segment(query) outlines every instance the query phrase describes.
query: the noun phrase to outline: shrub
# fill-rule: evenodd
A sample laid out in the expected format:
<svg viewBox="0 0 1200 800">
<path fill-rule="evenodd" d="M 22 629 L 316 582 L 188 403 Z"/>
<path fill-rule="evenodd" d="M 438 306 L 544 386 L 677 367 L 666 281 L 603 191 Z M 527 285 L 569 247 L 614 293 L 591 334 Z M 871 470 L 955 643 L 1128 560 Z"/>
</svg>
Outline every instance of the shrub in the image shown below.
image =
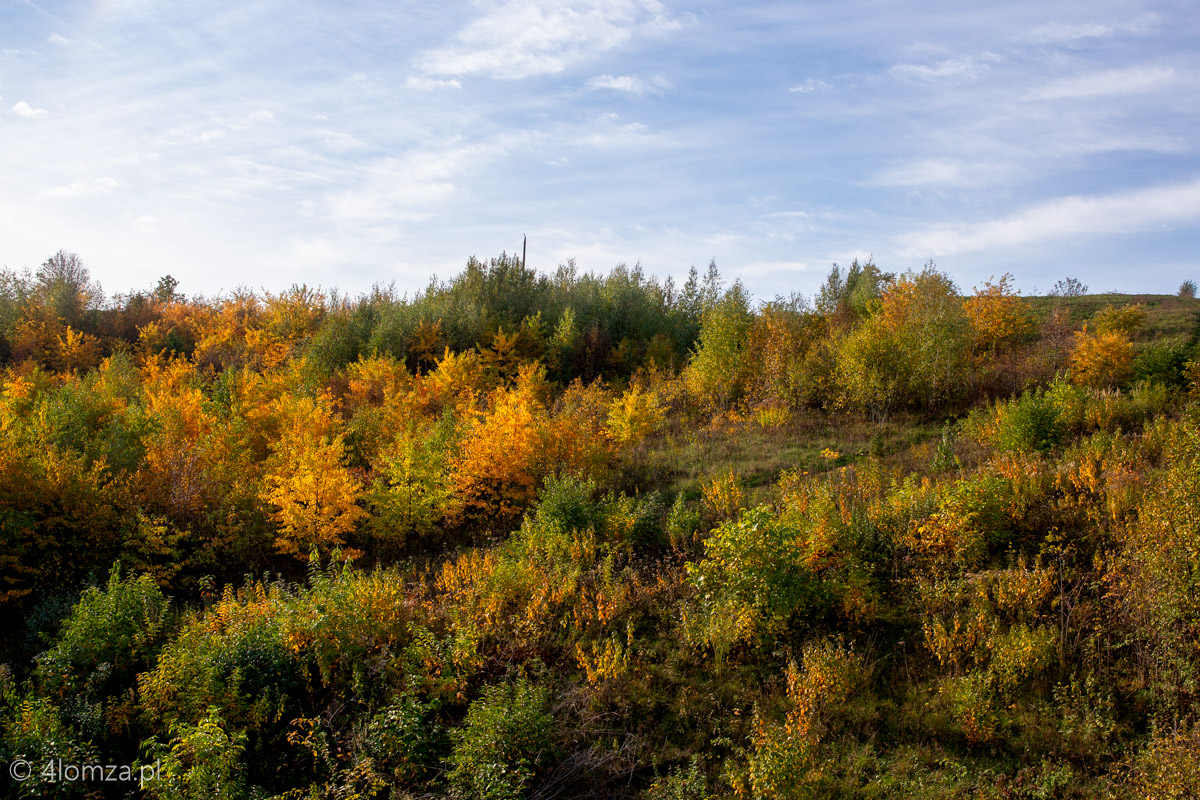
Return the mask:
<svg viewBox="0 0 1200 800">
<path fill-rule="evenodd" d="M 1181 283 L 1178 292 L 1179 297 L 1187 299 L 1195 299 L 1197 292 L 1197 286 L 1195 280 L 1187 279 Z"/>
<path fill-rule="evenodd" d="M 462 726 L 450 731 L 454 746 L 449 761 L 450 766 L 449 781 L 457 796 L 477 800 L 516 800 L 525 796 L 540 769 L 545 767 L 551 756 L 551 739 L 555 728 L 553 719 L 547 709 L 549 689 L 532 684 L 525 675 L 513 683 L 493 685 L 485 688 L 480 697 L 471 703 Z"/>
<path fill-rule="evenodd" d="M 1186 366 L 1189 360 L 1192 350 L 1183 340 L 1154 342 L 1136 356 L 1133 363 L 1133 375 L 1138 380 L 1152 381 L 1175 387 L 1185 388 L 1187 384 Z"/>
<path fill-rule="evenodd" d="M 1075 278 L 1069 277 L 1065 279 L 1057 281 L 1049 293 L 1049 296 L 1062 297 L 1079 297 L 1087 294 L 1089 287 Z"/>
<path fill-rule="evenodd" d="M 427 781 L 433 777 L 445 733 L 431 717 L 435 704 L 423 701 L 409 694 L 402 694 L 372 716 L 364 728 L 362 740 L 365 752 L 372 758 L 374 769 L 402 786 Z"/>
<path fill-rule="evenodd" d="M 802 669 L 793 662 L 787 668 L 787 695 L 789 707 L 783 725 L 775 724 L 756 716 L 752 753 L 749 765 L 749 784 L 755 798 L 810 798 L 823 777 L 824 765 L 818 750 L 831 717 L 865 683 L 867 669 L 863 658 L 839 640 L 810 643 L 804 647 Z"/>
<path fill-rule="evenodd" d="M 686 767 L 678 767 L 665 776 L 653 782 L 645 795 L 646 800 L 708 800 L 709 796 L 704 772 L 699 757 L 693 756 Z"/>
<path fill-rule="evenodd" d="M 1038 389 L 1024 392 L 1020 397 L 996 405 L 989 433 L 989 437 L 994 445 L 1002 451 L 1027 452 L 1048 450 L 1060 443 L 1065 433 L 1060 407 L 1050 393 Z"/>
<path fill-rule="evenodd" d="M 699 642 L 713 647 L 719 657 L 736 643 L 766 632 L 776 631 L 798 610 L 813 602 L 821 593 L 820 581 L 805 565 L 806 545 L 803 529 L 776 517 L 768 507 L 761 506 L 744 512 L 739 520 L 727 522 L 715 530 L 705 542 L 705 557 L 699 562 L 687 564 L 688 578 L 698 593 L 699 611 L 691 637 Z"/>
<path fill-rule="evenodd" d="M 144 745 L 148 761 L 158 763 L 158 773 L 155 780 L 147 780 L 143 787 L 148 797 L 169 800 L 237 800 L 245 796 L 245 782 L 240 761 L 246 740 L 245 732 L 229 732 L 217 708 L 210 708 L 205 717 L 196 724 L 178 723 L 171 727 L 172 738 L 167 745 L 152 741 Z"/>
<path fill-rule="evenodd" d="M 131 686 L 135 675 L 152 665 L 167 619 L 167 601 L 152 578 L 146 575 L 121 580 L 118 566 L 114 564 L 105 589 L 87 588 L 64 624 L 52 647 L 38 659 L 37 675 L 43 687 L 54 695 L 82 694 L 98 699 L 107 694 L 124 690 Z"/>
</svg>

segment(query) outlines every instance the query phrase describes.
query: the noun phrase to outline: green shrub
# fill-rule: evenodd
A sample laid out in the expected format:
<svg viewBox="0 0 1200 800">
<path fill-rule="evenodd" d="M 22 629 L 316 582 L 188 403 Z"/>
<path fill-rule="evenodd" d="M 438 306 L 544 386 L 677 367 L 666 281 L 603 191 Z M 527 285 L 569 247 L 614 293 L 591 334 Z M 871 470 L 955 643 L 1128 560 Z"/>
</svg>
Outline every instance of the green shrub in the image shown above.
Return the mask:
<svg viewBox="0 0 1200 800">
<path fill-rule="evenodd" d="M 666 531 L 673 547 L 684 548 L 691 544 L 696 534 L 700 531 L 702 523 L 700 509 L 686 504 L 684 494 L 679 493 L 666 517 Z"/>
<path fill-rule="evenodd" d="M 999 449 L 1005 451 L 1025 452 L 1049 450 L 1061 442 L 1066 432 L 1062 418 L 1062 410 L 1051 393 L 1040 390 L 1025 391 L 1020 397 L 998 404 L 995 409 L 991 437 L 993 444 Z"/>
<path fill-rule="evenodd" d="M 121 580 L 118 566 L 114 564 L 105 589 L 87 588 L 64 624 L 52 647 L 38 659 L 36 674 L 44 689 L 54 695 L 84 695 L 97 698 L 132 687 L 135 675 L 151 666 L 162 636 L 167 616 L 167 601 L 153 580 L 146 575 Z"/>
<path fill-rule="evenodd" d="M 680 767 L 672 771 L 666 776 L 655 781 L 645 795 L 646 800 L 705 800 L 709 797 L 704 773 L 699 756 L 693 756 L 686 767 Z"/>
<path fill-rule="evenodd" d="M 210 708 L 204 719 L 195 724 L 179 723 L 172 726 L 170 743 L 165 746 L 153 739 L 144 745 L 147 762 L 155 763 L 158 771 L 156 779 L 146 781 L 144 788 L 148 797 L 158 800 L 239 800 L 246 796 L 245 782 L 240 761 L 247 737 L 245 732 L 229 732 L 217 708 Z"/>
<path fill-rule="evenodd" d="M 403 694 L 372 716 L 363 730 L 364 751 L 372 758 L 374 769 L 402 785 L 410 785 L 429 781 L 435 774 L 445 732 L 431 718 L 435 703 L 425 702 L 410 694 Z"/>
<path fill-rule="evenodd" d="M 1186 363 L 1190 360 L 1193 349 L 1181 340 L 1153 343 L 1135 357 L 1133 367 L 1135 380 L 1151 381 L 1181 388 L 1187 387 Z"/>
<path fill-rule="evenodd" d="M 449 760 L 452 770 L 448 778 L 457 796 L 477 800 L 516 800 L 525 796 L 539 770 L 545 766 L 551 755 L 551 740 L 555 723 L 547 710 L 549 690 L 533 684 L 523 675 L 515 683 L 486 686 L 481 696 L 470 705 L 464 724 L 451 732 L 454 748 Z"/>
<path fill-rule="evenodd" d="M 592 481 L 583 481 L 568 475 L 560 477 L 551 476 L 547 478 L 540 493 L 538 507 L 534 513 L 533 522 L 535 526 L 546 526 L 563 531 L 586 530 L 595 526 L 598 521 L 597 503 L 592 499 L 596 491 L 596 484 Z"/>
</svg>

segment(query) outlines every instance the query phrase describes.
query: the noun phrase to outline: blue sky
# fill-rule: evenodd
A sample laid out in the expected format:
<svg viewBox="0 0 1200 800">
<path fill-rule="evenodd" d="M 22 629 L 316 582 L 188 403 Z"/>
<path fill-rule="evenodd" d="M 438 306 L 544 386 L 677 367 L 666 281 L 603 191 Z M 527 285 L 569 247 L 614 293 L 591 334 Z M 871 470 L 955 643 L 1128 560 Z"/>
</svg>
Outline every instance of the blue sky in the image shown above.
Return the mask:
<svg viewBox="0 0 1200 800">
<path fill-rule="evenodd" d="M 109 292 L 149 287 L 170 272 L 185 292 L 211 294 L 240 285 L 278 290 L 298 281 L 358 293 L 381 281 L 409 291 L 456 273 L 468 258 L 514 251 L 529 234 L 529 264 L 547 270 L 572 257 L 587 271 L 640 262 L 649 274 L 679 276 L 714 259 L 727 277 L 740 277 L 757 297 L 816 289 L 832 263 L 870 256 L 887 271 L 915 268 L 932 259 L 965 289 L 1008 271 L 1027 294 L 1074 275 L 1096 290 L 1174 291 L 1183 279 L 1200 277 L 1200 11 L 1193 2 L 752 2 L 482 0 L 436 3 L 113 0 L 70 2 L 0 1 L 0 264 L 33 268 L 58 248 L 77 251 Z"/>
</svg>

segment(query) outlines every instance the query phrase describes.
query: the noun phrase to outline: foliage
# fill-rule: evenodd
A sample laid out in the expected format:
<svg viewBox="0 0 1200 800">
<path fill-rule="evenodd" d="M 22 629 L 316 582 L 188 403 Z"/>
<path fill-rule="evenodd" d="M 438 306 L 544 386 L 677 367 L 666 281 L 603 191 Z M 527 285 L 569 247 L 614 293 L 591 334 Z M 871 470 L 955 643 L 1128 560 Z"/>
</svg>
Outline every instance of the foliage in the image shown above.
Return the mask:
<svg viewBox="0 0 1200 800">
<path fill-rule="evenodd" d="M 490 800 L 513 800 L 524 796 L 540 769 L 544 768 L 552 753 L 551 738 L 554 731 L 554 720 L 546 710 L 549 694 L 547 688 L 534 684 L 522 674 L 515 682 L 488 686 L 469 708 L 463 726 L 452 733 L 454 747 L 449 760 L 452 770 L 449 775 L 450 784 L 460 796 Z"/>
<path fill-rule="evenodd" d="M 167 601 L 149 575 L 121 579 L 118 565 L 113 565 L 106 589 L 88 588 L 63 624 L 53 646 L 39 657 L 36 673 L 43 690 L 56 697 L 72 696 L 99 699 L 130 684 L 136 674 L 152 664 L 167 621 Z"/>
<path fill-rule="evenodd" d="M 744 388 L 744 371 L 747 365 L 743 351 L 743 342 L 750 327 L 752 316 L 749 307 L 749 297 L 740 283 L 735 283 L 704 313 L 698 344 L 684 376 L 690 394 L 706 407 L 720 408 L 739 398 Z"/>
<path fill-rule="evenodd" d="M 383 286 L 358 299 L 307 288 L 195 297 L 166 277 L 150 288 L 106 300 L 78 258 L 61 252 L 35 272 L 0 271 L 0 618 L 0 761 L 158 764 L 161 779 L 131 792 L 160 797 L 718 796 L 1126 797 L 1195 795 L 1195 730 L 1200 718 L 1199 424 L 1193 300 L 1164 296 L 1084 296 L 1077 281 L 1052 298 L 1020 298 L 1006 275 L 965 296 L 934 266 L 894 276 L 867 262 L 832 270 L 815 298 L 792 295 L 756 305 L 738 283 L 726 290 L 714 265 L 677 286 L 625 266 L 597 276 L 568 263 L 544 275 L 503 254 L 409 296 Z M 96 788 L 38 778 L 24 783 L 25 796 L 80 796 Z"/>
</svg>

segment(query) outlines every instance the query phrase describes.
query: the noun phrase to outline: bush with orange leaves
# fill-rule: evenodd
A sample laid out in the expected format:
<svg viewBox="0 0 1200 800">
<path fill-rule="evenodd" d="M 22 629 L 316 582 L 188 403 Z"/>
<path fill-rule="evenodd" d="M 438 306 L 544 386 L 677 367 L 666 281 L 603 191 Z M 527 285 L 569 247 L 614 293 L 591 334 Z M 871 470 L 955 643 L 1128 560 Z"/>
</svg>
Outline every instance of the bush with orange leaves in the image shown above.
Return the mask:
<svg viewBox="0 0 1200 800">
<path fill-rule="evenodd" d="M 464 425 L 459 453 L 452 459 L 455 486 L 467 516 L 512 523 L 531 504 L 544 478 L 555 473 L 590 479 L 602 477 L 613 459 L 614 449 L 605 426 L 609 396 L 598 383 L 587 386 L 576 380 L 550 410 L 547 404 L 549 389 L 541 364 L 526 364 L 520 368 L 513 388 L 493 390 L 486 410 L 478 413 Z"/>
<path fill-rule="evenodd" d="M 344 536 L 354 530 L 367 513 L 357 504 L 362 496 L 361 484 L 344 465 L 344 436 L 338 432 L 327 399 L 318 400 L 302 396 L 285 396 L 275 403 L 280 424 L 279 437 L 272 445 L 272 453 L 266 464 L 261 497 L 271 508 L 271 517 L 279 527 L 276 548 L 284 554 L 305 558 L 313 548 L 325 554 L 344 543 Z"/>
<path fill-rule="evenodd" d="M 1134 350 L 1131 337 L 1140 325 L 1143 317 L 1141 306 L 1127 305 L 1120 308 L 1109 306 L 1099 312 L 1075 334 L 1074 345 L 1071 355 L 1071 377 L 1073 382 L 1096 388 L 1108 388 L 1121 385 L 1132 375 Z"/>
<path fill-rule="evenodd" d="M 612 405 L 611 395 L 599 380 L 587 385 L 576 378 L 554 403 L 551 416 L 547 421 L 545 444 L 547 459 L 558 474 L 573 476 L 582 480 L 603 481 L 611 468 L 617 447 L 608 426 Z"/>
<path fill-rule="evenodd" d="M 525 366 L 520 371 L 516 384 L 511 390 L 497 389 L 490 395 L 488 408 L 466 423 L 460 451 L 453 460 L 454 482 L 468 516 L 512 521 L 517 518 L 536 496 L 541 479 L 550 467 L 544 459 L 543 437 L 548 416 L 544 398 L 546 389 L 544 368 Z"/>
<path fill-rule="evenodd" d="M 827 727 L 848 700 L 867 683 L 868 669 L 864 659 L 840 639 L 811 642 L 804 647 L 802 667 L 791 661 L 786 669 L 787 691 L 787 711 L 782 725 L 756 714 L 752 743 L 753 749 L 746 772 L 732 775 L 735 795 L 740 798 L 777 798 L 781 800 L 811 798 L 825 776 L 819 747 L 827 733 Z"/>
<path fill-rule="evenodd" d="M 973 296 L 964 301 L 964 308 L 970 328 L 976 354 L 993 356 L 999 351 L 1034 332 L 1034 320 L 1024 309 L 1019 294 L 1011 288 L 1012 275 L 1005 273 L 998 282 L 987 281 L 982 289 L 975 288 Z"/>
</svg>

